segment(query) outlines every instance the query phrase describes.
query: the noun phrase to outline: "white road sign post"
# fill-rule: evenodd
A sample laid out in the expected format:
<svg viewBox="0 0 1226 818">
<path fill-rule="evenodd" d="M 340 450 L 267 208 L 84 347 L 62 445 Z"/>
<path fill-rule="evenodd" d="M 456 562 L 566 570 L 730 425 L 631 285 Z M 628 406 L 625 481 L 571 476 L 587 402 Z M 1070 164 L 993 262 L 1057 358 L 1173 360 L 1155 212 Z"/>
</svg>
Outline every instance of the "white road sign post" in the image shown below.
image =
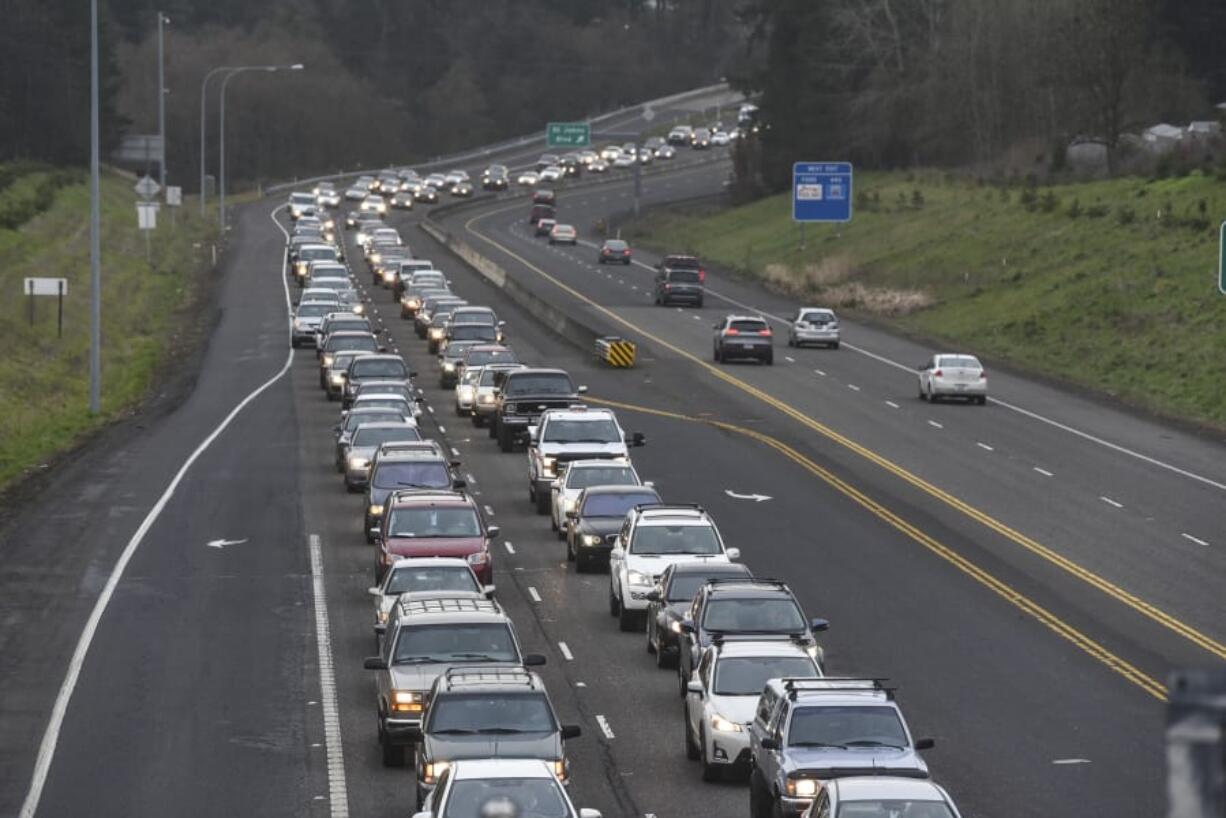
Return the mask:
<svg viewBox="0 0 1226 818">
<path fill-rule="evenodd" d="M 141 201 L 136 203 L 139 229 L 145 234 L 147 262 L 151 264 L 151 245 L 150 234 L 156 227 L 157 216 L 159 204 L 153 201 Z"/>
<path fill-rule="evenodd" d="M 57 314 L 57 335 L 62 338 L 63 316 L 63 300 L 68 290 L 68 283 L 66 278 L 43 277 L 26 277 L 23 282 L 23 292 L 27 295 L 29 306 L 29 323 L 33 327 L 35 315 L 35 307 L 34 300 L 36 296 L 56 296 L 58 301 Z"/>
</svg>

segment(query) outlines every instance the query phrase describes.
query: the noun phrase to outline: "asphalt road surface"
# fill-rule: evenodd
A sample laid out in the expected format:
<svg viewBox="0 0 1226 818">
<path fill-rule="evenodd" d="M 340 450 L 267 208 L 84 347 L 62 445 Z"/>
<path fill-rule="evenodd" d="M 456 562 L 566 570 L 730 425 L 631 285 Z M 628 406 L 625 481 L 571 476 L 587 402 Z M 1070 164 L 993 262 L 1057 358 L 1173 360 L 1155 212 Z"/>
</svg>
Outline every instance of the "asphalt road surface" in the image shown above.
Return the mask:
<svg viewBox="0 0 1226 818">
<path fill-rule="evenodd" d="M 756 574 L 787 579 L 808 613 L 833 621 L 824 643 L 830 672 L 889 676 L 914 732 L 938 740 L 926 758 L 969 816 L 1158 816 L 1165 805 L 1162 684 L 1170 669 L 1221 662 L 1226 461 L 1218 445 L 1002 371 L 990 373 L 995 402 L 985 408 L 919 403 L 911 368 L 932 350 L 845 320 L 843 350 L 787 350 L 777 323 L 775 367 L 710 364 L 711 323 L 730 309 L 785 317 L 797 306 L 713 270 L 706 309 L 659 309 L 646 297 L 652 274 L 643 267 L 597 269 L 593 247 L 551 248 L 525 234 L 527 205 L 521 195 L 449 213 L 442 222 L 541 296 L 583 321 L 640 342 L 640 363 L 630 371 L 610 370 L 548 330 L 415 227 L 424 211 L 390 216 L 419 256 L 433 259 L 467 300 L 496 308 L 521 359 L 570 369 L 596 402 L 615 402 L 623 426 L 649 438 L 634 463 L 668 500 L 704 504 Z M 0 536 L 6 560 L 0 578 L 0 815 L 16 815 L 27 796 L 49 716 L 82 630 L 93 633 L 53 751 L 47 751 L 38 815 L 252 815 L 387 816 L 413 813 L 412 772 L 382 768 L 376 739 L 373 682 L 361 659 L 370 653 L 372 551 L 361 534 L 361 496 L 347 494 L 332 465 L 331 428 L 339 409 L 318 390 L 313 352 L 287 350 L 283 241 L 270 201 L 238 209 L 219 297 L 222 311 L 192 393 L 180 408 L 112 450 L 89 451 L 49 482 L 47 501 L 17 514 Z M 484 432 L 455 416 L 432 359 L 349 248 L 388 343 L 409 359 L 428 398 L 424 428 L 459 453 L 472 490 L 502 533 L 494 551 L 497 591 L 529 650 L 548 654 L 545 678 L 562 721 L 582 723 L 584 735 L 568 744 L 575 803 L 618 816 L 745 816 L 749 805 L 743 781 L 705 784 L 684 752 L 675 672 L 656 670 L 642 635 L 620 633 L 606 611 L 607 576 L 569 571 L 561 544 L 528 502 L 525 456 L 501 454 Z M 559 210 L 592 243 L 594 224 L 630 207 L 629 181 L 562 191 Z M 648 202 L 717 194 L 728 169 L 718 158 L 690 167 L 646 178 Z M 183 472 L 184 463 L 246 397 L 267 383 Z M 88 618 L 99 594 L 114 592 L 96 627 Z M 132 558 L 110 592 L 106 581 L 125 552 Z"/>
</svg>

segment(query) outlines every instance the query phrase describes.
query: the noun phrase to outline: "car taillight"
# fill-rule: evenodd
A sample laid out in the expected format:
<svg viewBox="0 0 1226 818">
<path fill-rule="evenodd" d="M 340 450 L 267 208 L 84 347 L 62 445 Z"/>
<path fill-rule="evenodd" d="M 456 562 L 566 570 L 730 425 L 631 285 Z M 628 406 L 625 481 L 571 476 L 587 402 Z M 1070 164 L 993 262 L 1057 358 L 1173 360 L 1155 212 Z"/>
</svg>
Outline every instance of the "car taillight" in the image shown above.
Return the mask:
<svg viewBox="0 0 1226 818">
<path fill-rule="evenodd" d="M 698 272 L 698 277 L 699 283 L 704 283 L 706 274 L 704 269 L 700 268 Z"/>
<path fill-rule="evenodd" d="M 981 370 L 980 375 L 979 374 L 980 379 L 986 379 L 987 375 L 986 370 Z"/>
<path fill-rule="evenodd" d="M 664 283 L 664 288 L 666 291 L 671 290 L 671 284 L 669 283 Z"/>
<path fill-rule="evenodd" d="M 943 372 L 939 369 L 938 369 L 933 372 L 933 376 L 936 377 L 943 377 Z"/>
<path fill-rule="evenodd" d="M 739 330 L 735 328 L 730 328 L 725 331 L 725 335 L 739 335 Z"/>
<path fill-rule="evenodd" d="M 769 337 L 773 334 L 771 328 L 766 328 L 759 332 L 760 335 Z"/>
</svg>

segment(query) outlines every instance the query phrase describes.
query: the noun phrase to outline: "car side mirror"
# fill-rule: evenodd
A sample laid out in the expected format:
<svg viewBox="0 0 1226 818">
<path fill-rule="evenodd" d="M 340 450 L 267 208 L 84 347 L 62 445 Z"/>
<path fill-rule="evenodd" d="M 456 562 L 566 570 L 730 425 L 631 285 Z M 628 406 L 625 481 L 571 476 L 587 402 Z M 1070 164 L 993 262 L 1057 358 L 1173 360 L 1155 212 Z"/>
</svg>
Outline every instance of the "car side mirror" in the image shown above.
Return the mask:
<svg viewBox="0 0 1226 818">
<path fill-rule="evenodd" d="M 523 658 L 522 665 L 526 667 L 539 666 L 543 666 L 547 663 L 546 656 L 539 654 L 526 654 Z"/>
<path fill-rule="evenodd" d="M 410 370 L 409 375 L 410 378 L 416 378 L 418 375 L 417 371 Z"/>
<path fill-rule="evenodd" d="M 486 530 L 486 536 L 491 539 L 495 538 L 499 535 L 500 531 L 500 526 L 488 526 Z"/>
<path fill-rule="evenodd" d="M 763 750 L 779 750 L 779 742 L 774 738 L 769 737 L 761 739 L 761 746 Z"/>
<path fill-rule="evenodd" d="M 575 509 L 571 509 L 566 512 L 565 516 L 569 519 L 573 520 L 578 518 L 578 511 Z"/>
<path fill-rule="evenodd" d="M 740 549 L 735 547 L 731 548 L 727 548 L 725 553 L 729 560 L 735 560 L 740 558 L 741 554 Z"/>
<path fill-rule="evenodd" d="M 388 347 L 386 346 L 379 346 L 378 348 L 378 352 L 381 353 L 387 353 L 388 351 Z"/>
<path fill-rule="evenodd" d="M 372 657 L 368 657 L 364 660 L 363 665 L 364 669 L 371 670 L 383 670 L 387 669 L 387 661 L 381 656 L 376 656 Z"/>
<path fill-rule="evenodd" d="M 500 328 L 506 326 L 506 321 L 504 320 L 499 320 L 501 321 L 497 321 L 496 326 Z"/>
<path fill-rule="evenodd" d="M 916 750 L 925 750 L 932 749 L 935 745 L 935 740 L 930 737 L 916 739 L 914 746 Z"/>
<path fill-rule="evenodd" d="M 467 481 L 462 478 L 457 478 L 452 480 L 452 488 L 457 490 L 467 488 Z"/>
<path fill-rule="evenodd" d="M 630 445 L 634 447 L 641 447 L 645 445 L 647 441 L 645 434 L 641 432 L 634 432 L 631 436 Z"/>
<path fill-rule="evenodd" d="M 813 618 L 810 623 L 811 630 L 815 632 L 823 632 L 829 630 L 830 624 L 828 620 L 820 618 Z"/>
<path fill-rule="evenodd" d="M 572 724 L 567 725 L 563 725 L 561 731 L 561 739 L 566 740 L 579 737 L 582 733 L 582 729 L 580 725 Z"/>
<path fill-rule="evenodd" d="M 577 389 L 577 394 L 586 394 L 588 391 L 588 387 L 585 385 L 580 385 Z"/>
<path fill-rule="evenodd" d="M 378 586 L 373 586 L 368 588 L 368 594 L 373 596 L 380 597 L 383 595 L 382 591 Z"/>
<path fill-rule="evenodd" d="M 462 464 L 462 461 L 458 459 L 453 459 L 448 461 L 451 468 L 456 469 L 460 468 Z"/>
<path fill-rule="evenodd" d="M 339 424 L 332 426 L 332 431 L 335 433 L 339 433 L 341 430 L 341 426 Z"/>
<path fill-rule="evenodd" d="M 686 689 L 688 693 L 697 694 L 701 695 L 704 691 L 701 681 L 696 680 L 692 680 L 687 683 Z"/>
<path fill-rule="evenodd" d="M 927 363 L 917 366 L 917 370 L 919 371 L 923 371 L 927 369 Z"/>
<path fill-rule="evenodd" d="M 496 590 L 496 586 L 492 584 L 482 586 L 482 594 L 488 599 L 493 599 L 495 595 Z"/>
<path fill-rule="evenodd" d="M 661 601 L 662 597 L 661 592 L 657 589 L 653 589 L 645 594 L 645 599 L 649 601 L 656 602 Z"/>
<path fill-rule="evenodd" d="M 684 619 L 678 624 L 682 632 L 688 634 L 693 634 L 695 631 L 695 626 L 693 621 L 689 619 Z"/>
</svg>

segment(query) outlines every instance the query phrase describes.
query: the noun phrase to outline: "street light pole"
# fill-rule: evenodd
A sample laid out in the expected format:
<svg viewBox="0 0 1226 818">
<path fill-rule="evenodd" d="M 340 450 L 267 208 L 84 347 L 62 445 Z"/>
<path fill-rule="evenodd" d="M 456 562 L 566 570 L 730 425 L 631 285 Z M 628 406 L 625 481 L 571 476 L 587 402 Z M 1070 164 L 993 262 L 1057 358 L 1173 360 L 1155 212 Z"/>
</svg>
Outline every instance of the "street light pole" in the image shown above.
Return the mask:
<svg viewBox="0 0 1226 818">
<path fill-rule="evenodd" d="M 101 288 L 100 265 L 100 199 L 99 114 L 98 23 L 97 0 L 90 0 L 91 48 L 90 157 L 90 269 L 91 291 L 90 324 L 90 369 L 89 406 L 91 414 L 98 414 L 100 410 L 100 310 Z"/>
<path fill-rule="evenodd" d="M 200 140 L 200 185 L 199 189 L 200 199 L 200 216 L 205 216 L 206 198 L 205 184 L 206 180 L 206 131 L 205 127 L 206 119 L 207 84 L 212 77 L 219 72 L 233 70 L 230 66 L 220 66 L 209 71 L 203 79 L 201 87 Z"/>
<path fill-rule="evenodd" d="M 298 71 L 304 69 L 304 64 L 297 63 L 292 65 L 284 66 L 269 65 L 261 66 L 243 66 L 232 68 L 223 79 L 220 92 L 219 125 L 219 170 L 218 179 L 219 201 L 219 228 L 223 236 L 225 231 L 225 107 L 226 91 L 228 83 L 234 76 L 250 71 L 262 71 L 273 73 L 282 70 Z"/>
<path fill-rule="evenodd" d="M 162 12 L 157 11 L 158 31 L 158 129 L 161 147 L 159 183 L 164 191 L 166 186 L 165 96 L 166 92 L 164 77 L 164 67 L 163 26 L 170 21 Z"/>
</svg>

